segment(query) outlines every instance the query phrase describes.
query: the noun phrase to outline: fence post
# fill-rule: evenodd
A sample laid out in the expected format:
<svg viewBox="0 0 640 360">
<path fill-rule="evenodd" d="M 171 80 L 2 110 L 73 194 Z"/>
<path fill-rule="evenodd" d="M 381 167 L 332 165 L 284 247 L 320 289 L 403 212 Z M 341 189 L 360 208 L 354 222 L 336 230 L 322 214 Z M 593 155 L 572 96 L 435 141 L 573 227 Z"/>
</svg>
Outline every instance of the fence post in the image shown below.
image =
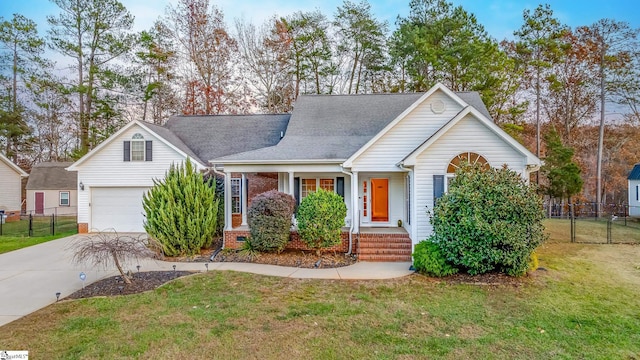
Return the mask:
<svg viewBox="0 0 640 360">
<path fill-rule="evenodd" d="M 33 234 L 33 216 L 30 212 L 29 217 L 29 228 L 28 230 L 29 236 L 30 238 Z"/>
<path fill-rule="evenodd" d="M 607 220 L 607 243 L 610 244 L 612 243 L 612 221 L 613 223 L 612 217 L 609 217 Z"/>
<path fill-rule="evenodd" d="M 570 232 L 571 242 L 574 243 L 575 243 L 576 239 L 575 238 L 575 223 L 574 208 L 574 204 L 570 204 Z"/>
<path fill-rule="evenodd" d="M 53 214 L 52 213 L 50 222 L 51 224 L 50 228 L 51 230 L 51 235 L 55 235 L 55 214 Z"/>
</svg>

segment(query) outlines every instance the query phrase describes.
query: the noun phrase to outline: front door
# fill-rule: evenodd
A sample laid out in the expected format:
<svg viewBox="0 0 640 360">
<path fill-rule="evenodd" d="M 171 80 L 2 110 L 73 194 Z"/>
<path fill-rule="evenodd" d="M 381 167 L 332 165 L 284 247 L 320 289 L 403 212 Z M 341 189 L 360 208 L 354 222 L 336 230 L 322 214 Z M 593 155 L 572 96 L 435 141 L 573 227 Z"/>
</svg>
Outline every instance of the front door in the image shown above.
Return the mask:
<svg viewBox="0 0 640 360">
<path fill-rule="evenodd" d="M 36 192 L 35 195 L 35 210 L 36 214 L 43 214 L 44 212 L 44 193 L 42 192 Z"/>
<path fill-rule="evenodd" d="M 388 179 L 371 179 L 371 220 L 374 222 L 389 222 L 389 196 Z"/>
</svg>

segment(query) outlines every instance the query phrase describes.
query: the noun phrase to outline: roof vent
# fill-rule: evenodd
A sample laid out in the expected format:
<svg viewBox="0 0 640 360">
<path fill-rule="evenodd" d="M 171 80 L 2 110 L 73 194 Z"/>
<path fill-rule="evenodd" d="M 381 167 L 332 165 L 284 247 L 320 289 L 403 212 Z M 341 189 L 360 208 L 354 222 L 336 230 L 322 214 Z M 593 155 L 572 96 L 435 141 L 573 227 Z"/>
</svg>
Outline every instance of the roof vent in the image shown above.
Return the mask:
<svg viewBox="0 0 640 360">
<path fill-rule="evenodd" d="M 281 140 L 284 136 L 284 132 L 282 130 L 280 133 L 280 138 Z"/>
<path fill-rule="evenodd" d="M 444 112 L 446 108 L 445 103 L 441 100 L 437 99 L 439 100 L 434 100 L 431 104 L 431 109 L 433 113 L 439 114 Z"/>
</svg>

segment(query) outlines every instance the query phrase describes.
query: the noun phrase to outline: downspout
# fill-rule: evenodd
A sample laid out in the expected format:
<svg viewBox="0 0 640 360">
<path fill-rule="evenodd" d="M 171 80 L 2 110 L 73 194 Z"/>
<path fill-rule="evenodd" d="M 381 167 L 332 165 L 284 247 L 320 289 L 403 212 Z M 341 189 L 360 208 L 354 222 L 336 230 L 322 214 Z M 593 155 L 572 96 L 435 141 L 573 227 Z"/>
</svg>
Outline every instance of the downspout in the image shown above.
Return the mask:
<svg viewBox="0 0 640 360">
<path fill-rule="evenodd" d="M 346 255 L 350 255 L 352 254 L 352 250 L 353 240 L 352 235 L 356 219 L 355 218 L 355 211 L 356 207 L 354 203 L 353 202 L 353 194 L 351 194 L 351 204 L 352 218 L 349 231 L 349 244 L 348 251 Z M 345 170 L 344 171 L 344 167 L 341 167 L 341 172 L 345 174 L 350 176 L 350 183 L 353 183 L 353 173 Z M 351 188 L 351 192 L 356 191 L 358 190 L 356 189 Z"/>
</svg>

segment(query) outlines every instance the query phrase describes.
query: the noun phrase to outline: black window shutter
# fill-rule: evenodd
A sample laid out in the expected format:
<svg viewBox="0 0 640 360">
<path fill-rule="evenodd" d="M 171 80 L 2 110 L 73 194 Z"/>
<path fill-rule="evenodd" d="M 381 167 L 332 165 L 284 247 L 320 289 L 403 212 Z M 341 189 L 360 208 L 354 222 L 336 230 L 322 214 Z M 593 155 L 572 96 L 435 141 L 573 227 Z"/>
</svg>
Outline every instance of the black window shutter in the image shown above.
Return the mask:
<svg viewBox="0 0 640 360">
<path fill-rule="evenodd" d="M 299 177 L 295 177 L 294 180 L 294 196 L 296 200 L 296 206 L 299 206 L 300 204 L 300 179 Z"/>
<path fill-rule="evenodd" d="M 336 193 L 342 197 L 344 198 L 344 182 L 345 178 L 343 177 L 337 177 L 336 180 Z"/>
<path fill-rule="evenodd" d="M 145 161 L 152 161 L 152 142 L 151 140 L 147 140 L 146 142 L 145 140 Z"/>
<path fill-rule="evenodd" d="M 130 141 L 124 141 L 123 151 L 123 155 L 124 155 L 123 161 L 127 162 L 130 161 L 130 154 L 131 156 L 130 149 Z"/>
<path fill-rule="evenodd" d="M 434 206 L 439 198 L 443 196 L 444 190 L 444 175 L 433 175 L 433 188 Z"/>
</svg>

